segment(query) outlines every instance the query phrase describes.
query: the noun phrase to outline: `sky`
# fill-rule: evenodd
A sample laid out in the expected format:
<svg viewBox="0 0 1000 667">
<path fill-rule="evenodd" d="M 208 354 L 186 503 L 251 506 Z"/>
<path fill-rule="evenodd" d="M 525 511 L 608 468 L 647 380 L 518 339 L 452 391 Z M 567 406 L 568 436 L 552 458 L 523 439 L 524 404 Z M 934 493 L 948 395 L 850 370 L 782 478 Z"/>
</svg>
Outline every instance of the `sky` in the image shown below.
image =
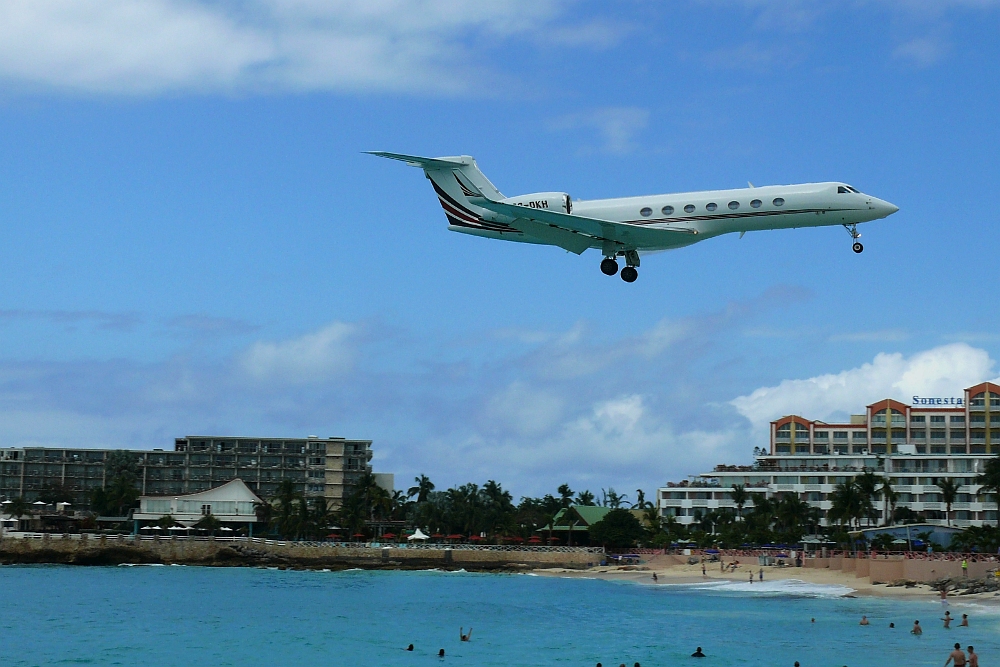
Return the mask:
<svg viewBox="0 0 1000 667">
<path fill-rule="evenodd" d="M 169 448 L 183 435 L 340 436 L 373 440 L 375 471 L 396 473 L 397 488 L 426 473 L 440 487 L 496 479 L 517 496 L 547 493 L 565 481 L 575 490 L 654 488 L 719 465 L 749 463 L 771 420 L 793 412 L 811 419 L 842 419 L 878 399 L 960 395 L 963 388 L 1000 375 L 1000 314 L 996 307 L 1000 123 L 1000 0 L 701 0 L 651 1 L 263 0 L 228 2 L 181 0 L 14 1 L 0 5 L 0 446 Z M 564 190 L 577 199 L 835 180 L 900 206 L 892 217 L 860 226 L 866 251 L 855 256 L 846 231 L 834 227 L 730 235 L 644 258 L 636 284 L 602 275 L 597 250 L 576 256 L 556 248 L 499 242 L 453 233 L 419 170 L 363 154 L 368 149 L 432 156 L 469 154 L 505 195 Z"/>
</svg>

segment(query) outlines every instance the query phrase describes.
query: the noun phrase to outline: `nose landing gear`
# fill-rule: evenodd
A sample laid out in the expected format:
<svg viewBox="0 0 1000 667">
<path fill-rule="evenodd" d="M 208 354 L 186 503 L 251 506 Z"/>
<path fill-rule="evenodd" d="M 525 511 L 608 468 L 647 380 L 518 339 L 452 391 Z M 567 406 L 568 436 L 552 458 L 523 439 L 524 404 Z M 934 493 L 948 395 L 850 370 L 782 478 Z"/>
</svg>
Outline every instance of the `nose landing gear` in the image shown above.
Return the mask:
<svg viewBox="0 0 1000 667">
<path fill-rule="evenodd" d="M 852 249 L 855 253 L 860 254 L 864 248 L 862 244 L 857 240 L 862 236 L 857 230 L 857 222 L 843 225 L 854 241 Z"/>
</svg>

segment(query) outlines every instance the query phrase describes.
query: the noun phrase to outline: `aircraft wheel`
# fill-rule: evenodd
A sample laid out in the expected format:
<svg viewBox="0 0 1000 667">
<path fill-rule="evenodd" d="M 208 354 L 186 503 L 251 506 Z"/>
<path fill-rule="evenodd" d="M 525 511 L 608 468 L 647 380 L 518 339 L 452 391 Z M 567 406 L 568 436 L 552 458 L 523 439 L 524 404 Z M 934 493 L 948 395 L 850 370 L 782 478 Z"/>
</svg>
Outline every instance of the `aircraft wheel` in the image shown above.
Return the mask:
<svg viewBox="0 0 1000 667">
<path fill-rule="evenodd" d="M 612 276 L 618 273 L 619 267 L 617 263 L 614 259 L 610 258 L 605 258 L 601 263 L 600 267 L 602 272 L 603 273 L 608 276 Z"/>
<path fill-rule="evenodd" d="M 633 267 L 625 267 L 621 272 L 621 277 L 625 282 L 630 283 L 634 282 L 638 276 L 637 270 Z"/>
<path fill-rule="evenodd" d="M 859 254 L 863 252 L 863 245 L 859 242 L 855 242 L 852 247 L 852 248 L 854 252 Z"/>
</svg>

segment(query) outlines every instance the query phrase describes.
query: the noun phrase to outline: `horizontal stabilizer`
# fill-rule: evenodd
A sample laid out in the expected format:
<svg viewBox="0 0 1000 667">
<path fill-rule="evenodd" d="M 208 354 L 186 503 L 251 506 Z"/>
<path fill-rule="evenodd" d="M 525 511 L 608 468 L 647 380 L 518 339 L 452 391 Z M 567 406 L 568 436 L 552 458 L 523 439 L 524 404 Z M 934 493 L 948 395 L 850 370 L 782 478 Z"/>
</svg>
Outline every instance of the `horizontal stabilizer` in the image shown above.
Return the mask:
<svg viewBox="0 0 1000 667">
<path fill-rule="evenodd" d="M 413 166 L 425 169 L 453 169 L 457 167 L 471 165 L 475 162 L 471 156 L 463 156 L 431 158 L 386 152 L 378 151 L 366 151 L 363 153 L 372 155 L 401 161 Z"/>
</svg>

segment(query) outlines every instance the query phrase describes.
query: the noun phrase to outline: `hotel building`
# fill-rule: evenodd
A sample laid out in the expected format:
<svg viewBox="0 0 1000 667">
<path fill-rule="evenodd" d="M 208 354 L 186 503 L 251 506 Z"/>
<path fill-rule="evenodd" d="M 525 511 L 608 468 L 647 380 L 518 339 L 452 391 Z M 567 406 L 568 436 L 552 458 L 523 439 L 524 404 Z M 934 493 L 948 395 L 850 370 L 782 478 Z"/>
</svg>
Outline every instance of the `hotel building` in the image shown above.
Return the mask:
<svg viewBox="0 0 1000 667">
<path fill-rule="evenodd" d="M 325 497 L 332 507 L 340 506 L 346 490 L 365 472 L 371 472 L 372 442 L 368 440 L 350 440 L 338 437 L 270 438 L 222 436 L 189 436 L 175 439 L 174 450 L 125 450 L 135 456 L 139 470 L 138 488 L 143 496 L 188 494 L 209 490 L 239 478 L 258 496 L 266 498 L 274 495 L 281 481 L 292 480 L 297 491 L 308 497 Z M 0 449 L 0 496 L 8 498 L 21 496 L 33 503 L 44 488 L 59 487 L 71 491 L 75 508 L 88 507 L 92 491 L 105 485 L 105 459 L 115 449 L 94 449 L 22 447 Z M 392 475 L 379 475 L 381 485 L 392 485 Z"/>
<path fill-rule="evenodd" d="M 984 383 L 965 389 L 961 397 L 937 398 L 913 396 L 909 405 L 889 398 L 867 406 L 864 414 L 852 415 L 847 423 L 826 423 L 791 414 L 771 422 L 769 450 L 757 450 L 753 466 L 717 466 L 715 470 L 657 489 L 657 499 L 662 517 L 675 516 L 680 524 L 695 524 L 708 510 L 735 509 L 729 491 L 735 483 L 744 485 L 752 498 L 744 507 L 751 510 L 753 497 L 793 493 L 823 512 L 823 525 L 831 505 L 829 497 L 835 486 L 869 470 L 889 477 L 898 496 L 896 507 L 908 508 L 931 523 L 944 524 L 946 507 L 936 483 L 948 477 L 960 484 L 957 500 L 952 505 L 952 525 L 976 526 L 997 521 L 997 504 L 979 496 L 975 479 L 988 459 L 1000 454 L 1000 385 Z M 882 522 L 883 504 L 877 501 L 877 515 Z"/>
</svg>

